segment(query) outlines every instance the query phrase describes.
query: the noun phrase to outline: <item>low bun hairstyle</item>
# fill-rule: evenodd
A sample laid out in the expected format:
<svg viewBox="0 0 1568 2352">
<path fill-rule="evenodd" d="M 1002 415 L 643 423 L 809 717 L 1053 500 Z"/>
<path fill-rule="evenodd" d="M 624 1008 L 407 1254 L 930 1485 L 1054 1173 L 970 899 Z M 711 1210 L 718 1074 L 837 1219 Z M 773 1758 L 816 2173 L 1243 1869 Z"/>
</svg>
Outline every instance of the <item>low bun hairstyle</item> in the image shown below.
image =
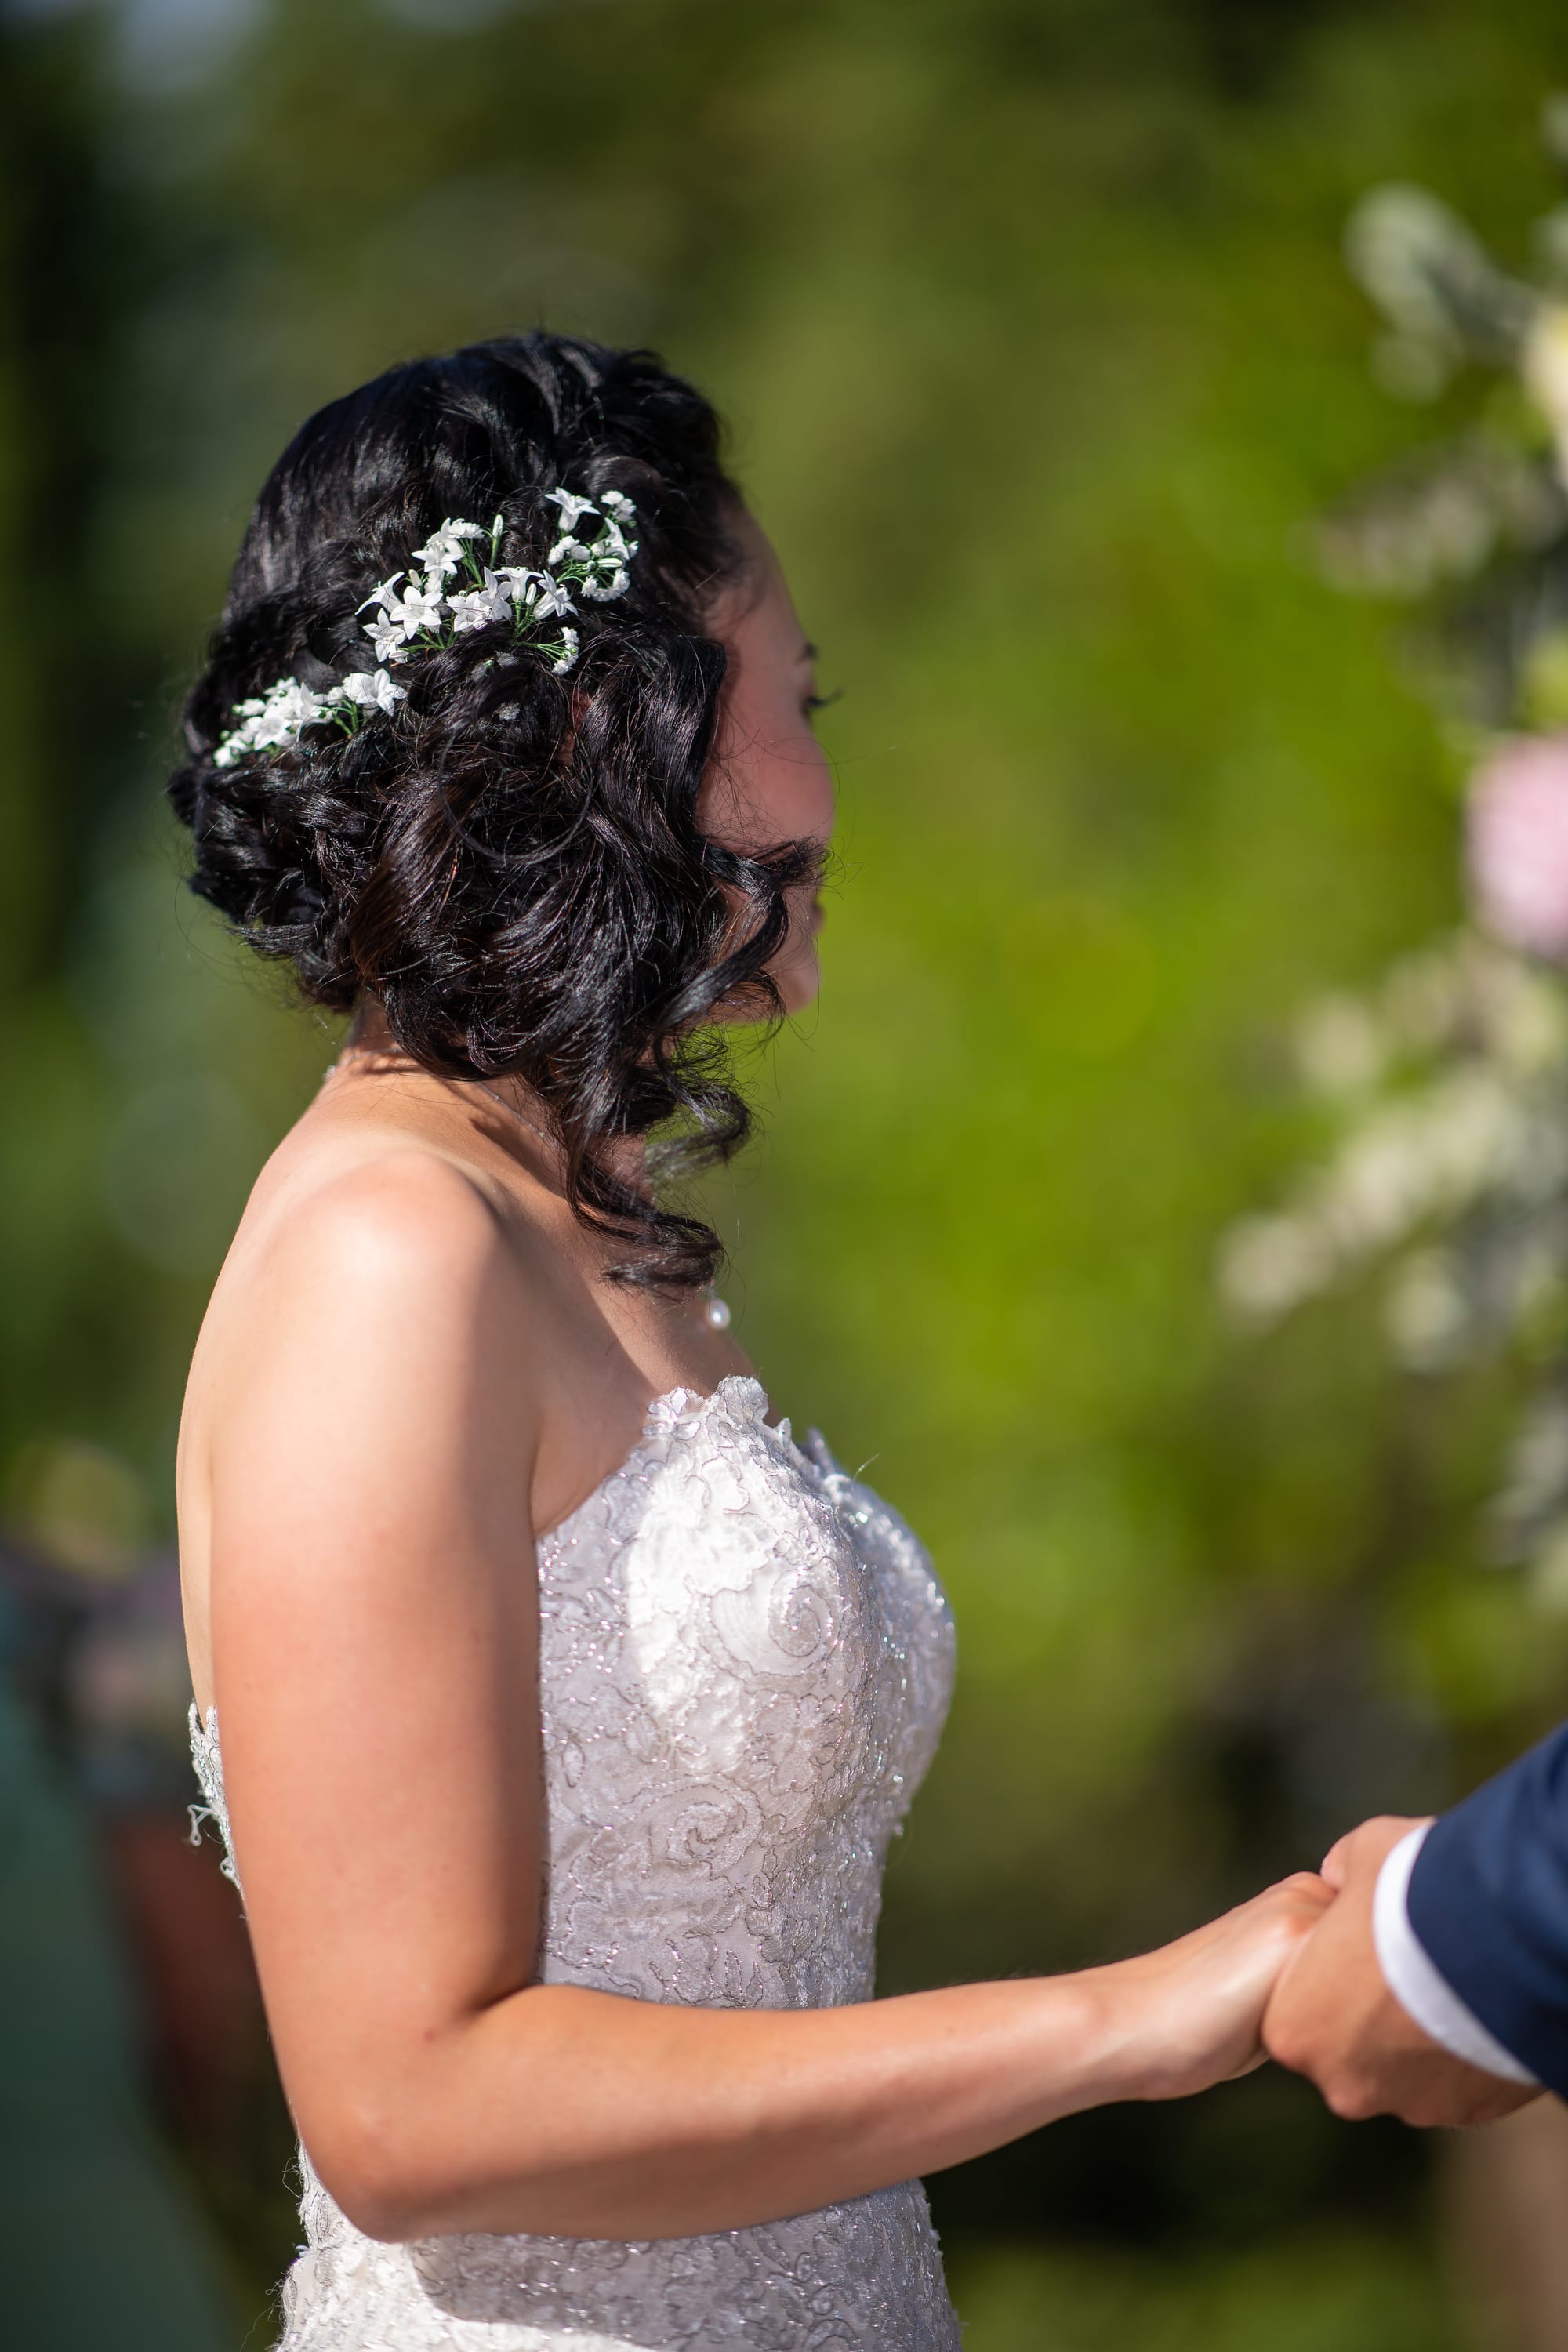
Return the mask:
<svg viewBox="0 0 1568 2352">
<path fill-rule="evenodd" d="M 238 557 L 223 614 L 184 717 L 187 757 L 169 790 L 195 849 L 191 884 L 264 955 L 290 964 L 306 998 L 341 1013 L 374 993 L 399 1045 L 431 1073 L 468 1079 L 516 1075 L 542 1099 L 563 1146 L 568 1197 L 580 1220 L 623 1241 L 611 1279 L 688 1287 L 710 1280 L 721 1249 L 712 1228 L 617 1180 L 609 1150 L 619 1138 L 646 1137 L 663 1178 L 731 1156 L 750 1132 L 750 1112 L 731 1077 L 721 1006 L 777 1014 L 768 968 L 789 930 L 785 892 L 811 877 L 816 855 L 802 843 L 742 856 L 702 835 L 697 797 L 713 748 L 726 655 L 708 628 L 715 600 L 743 566 L 733 529 L 740 497 L 721 465 L 719 421 L 706 400 L 652 358 L 538 331 L 400 366 L 310 417 L 266 482 Z M 289 675 L 319 692 L 367 661 L 358 607 L 447 517 L 504 518 L 501 562 L 542 566 L 560 520 L 545 494 L 556 487 L 634 499 L 639 548 L 624 596 L 579 607 L 580 658 L 566 676 L 520 646 L 505 623 L 473 630 L 396 672 L 408 698 L 349 736 L 319 727 L 288 748 L 214 762 L 238 704 Z"/>
</svg>

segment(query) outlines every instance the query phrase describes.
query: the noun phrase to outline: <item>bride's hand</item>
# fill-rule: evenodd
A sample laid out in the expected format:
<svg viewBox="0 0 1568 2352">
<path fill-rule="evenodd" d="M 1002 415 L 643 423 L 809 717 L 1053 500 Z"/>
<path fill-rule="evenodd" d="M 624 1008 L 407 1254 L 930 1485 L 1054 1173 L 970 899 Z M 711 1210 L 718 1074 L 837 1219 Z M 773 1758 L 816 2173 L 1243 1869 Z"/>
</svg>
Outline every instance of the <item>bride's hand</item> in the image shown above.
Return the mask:
<svg viewBox="0 0 1568 2352">
<path fill-rule="evenodd" d="M 1333 1890 L 1317 1874 L 1299 1872 L 1197 1930 L 1146 1956 L 1099 1971 L 1126 2040 L 1123 2049 L 1135 2097 L 1160 2099 L 1184 2096 L 1254 2069 L 1265 2057 L 1260 2036 L 1263 2014 L 1277 1979 L 1334 1899 Z"/>
</svg>

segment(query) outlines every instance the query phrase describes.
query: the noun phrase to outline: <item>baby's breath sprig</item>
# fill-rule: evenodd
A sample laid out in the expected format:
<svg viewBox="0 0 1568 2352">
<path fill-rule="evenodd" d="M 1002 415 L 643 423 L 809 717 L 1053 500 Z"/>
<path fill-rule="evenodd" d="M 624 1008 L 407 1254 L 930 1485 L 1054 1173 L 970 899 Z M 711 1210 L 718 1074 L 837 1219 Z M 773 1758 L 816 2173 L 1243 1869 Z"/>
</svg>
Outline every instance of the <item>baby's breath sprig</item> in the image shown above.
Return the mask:
<svg viewBox="0 0 1568 2352">
<path fill-rule="evenodd" d="M 560 488 L 545 494 L 561 509 L 560 532 L 542 570 L 497 563 L 506 520 L 498 513 L 489 528 L 458 518 L 445 520 L 404 569 L 379 583 L 358 610 L 373 615 L 361 625 L 377 657 L 376 669 L 354 671 L 321 694 L 291 677 L 278 680 L 265 694 L 235 706 L 236 726 L 224 735 L 214 751 L 214 765 L 226 768 L 251 753 L 292 748 L 307 728 L 329 724 L 352 736 L 374 714 L 391 715 L 408 692 L 391 669 L 449 646 L 463 634 L 510 620 L 517 639 L 560 675 L 572 670 L 580 654 L 572 590 L 589 602 L 612 602 L 626 593 L 639 543 L 627 533 L 637 513 L 631 499 L 611 490 L 597 502 Z M 590 539 L 580 534 L 586 521 L 599 526 Z"/>
</svg>

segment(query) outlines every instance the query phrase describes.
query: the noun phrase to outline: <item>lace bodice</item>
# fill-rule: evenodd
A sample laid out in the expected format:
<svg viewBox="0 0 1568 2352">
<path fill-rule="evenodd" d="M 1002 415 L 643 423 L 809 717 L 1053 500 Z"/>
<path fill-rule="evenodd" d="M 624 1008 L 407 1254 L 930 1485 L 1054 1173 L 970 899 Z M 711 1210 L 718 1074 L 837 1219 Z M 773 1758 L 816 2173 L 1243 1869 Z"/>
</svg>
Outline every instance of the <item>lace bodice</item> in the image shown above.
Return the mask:
<svg viewBox="0 0 1568 2352">
<path fill-rule="evenodd" d="M 836 1466 L 818 1438 L 799 1449 L 753 1380 L 729 1379 L 706 1399 L 679 1390 L 655 1402 L 634 1453 L 538 1549 L 548 1853 L 542 1977 L 649 2000 L 710 2006 L 823 2007 L 869 1998 L 885 1852 L 932 1756 L 952 1689 L 952 1624 L 925 1552 L 897 1514 Z M 331 2202 L 303 2157 L 306 2245 L 286 2284 L 283 2352 L 692 2352 L 745 2345 L 796 2352 L 956 2352 L 958 2336 L 921 2189 L 914 2181 L 774 2225 L 647 2243 L 468 2234 L 390 2247 L 363 2238 Z M 193 1713 L 193 1748 L 208 1806 L 227 1836 L 216 1717 Z"/>
</svg>

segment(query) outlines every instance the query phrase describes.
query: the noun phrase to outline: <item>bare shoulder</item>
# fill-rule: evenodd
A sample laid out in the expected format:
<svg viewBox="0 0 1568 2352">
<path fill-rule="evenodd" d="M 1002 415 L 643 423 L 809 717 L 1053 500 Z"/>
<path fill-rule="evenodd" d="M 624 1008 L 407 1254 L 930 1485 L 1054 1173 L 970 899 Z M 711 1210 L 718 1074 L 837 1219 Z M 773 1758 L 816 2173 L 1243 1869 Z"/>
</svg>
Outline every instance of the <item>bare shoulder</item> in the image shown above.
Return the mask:
<svg viewBox="0 0 1568 2352">
<path fill-rule="evenodd" d="M 227 1406 L 281 1384 L 292 1395 L 331 1393 L 339 1412 L 382 1409 L 398 1391 L 415 1387 L 427 1398 L 443 1386 L 458 1401 L 481 1379 L 503 1384 L 512 1413 L 524 1407 L 547 1292 L 529 1234 L 459 1164 L 442 1152 L 393 1139 L 330 1167 L 292 1171 L 248 1212 L 213 1298 L 195 1371 L 216 1408 L 219 1391 Z"/>
<path fill-rule="evenodd" d="M 317 1296 L 323 1282 L 330 1291 L 384 1291 L 489 1281 L 504 1269 L 526 1273 L 518 1241 L 480 1183 L 446 1154 L 410 1141 L 389 1143 L 357 1155 L 342 1167 L 294 1183 L 258 1219 L 254 1237 L 240 1236 L 269 1286 L 304 1281 Z"/>
</svg>

